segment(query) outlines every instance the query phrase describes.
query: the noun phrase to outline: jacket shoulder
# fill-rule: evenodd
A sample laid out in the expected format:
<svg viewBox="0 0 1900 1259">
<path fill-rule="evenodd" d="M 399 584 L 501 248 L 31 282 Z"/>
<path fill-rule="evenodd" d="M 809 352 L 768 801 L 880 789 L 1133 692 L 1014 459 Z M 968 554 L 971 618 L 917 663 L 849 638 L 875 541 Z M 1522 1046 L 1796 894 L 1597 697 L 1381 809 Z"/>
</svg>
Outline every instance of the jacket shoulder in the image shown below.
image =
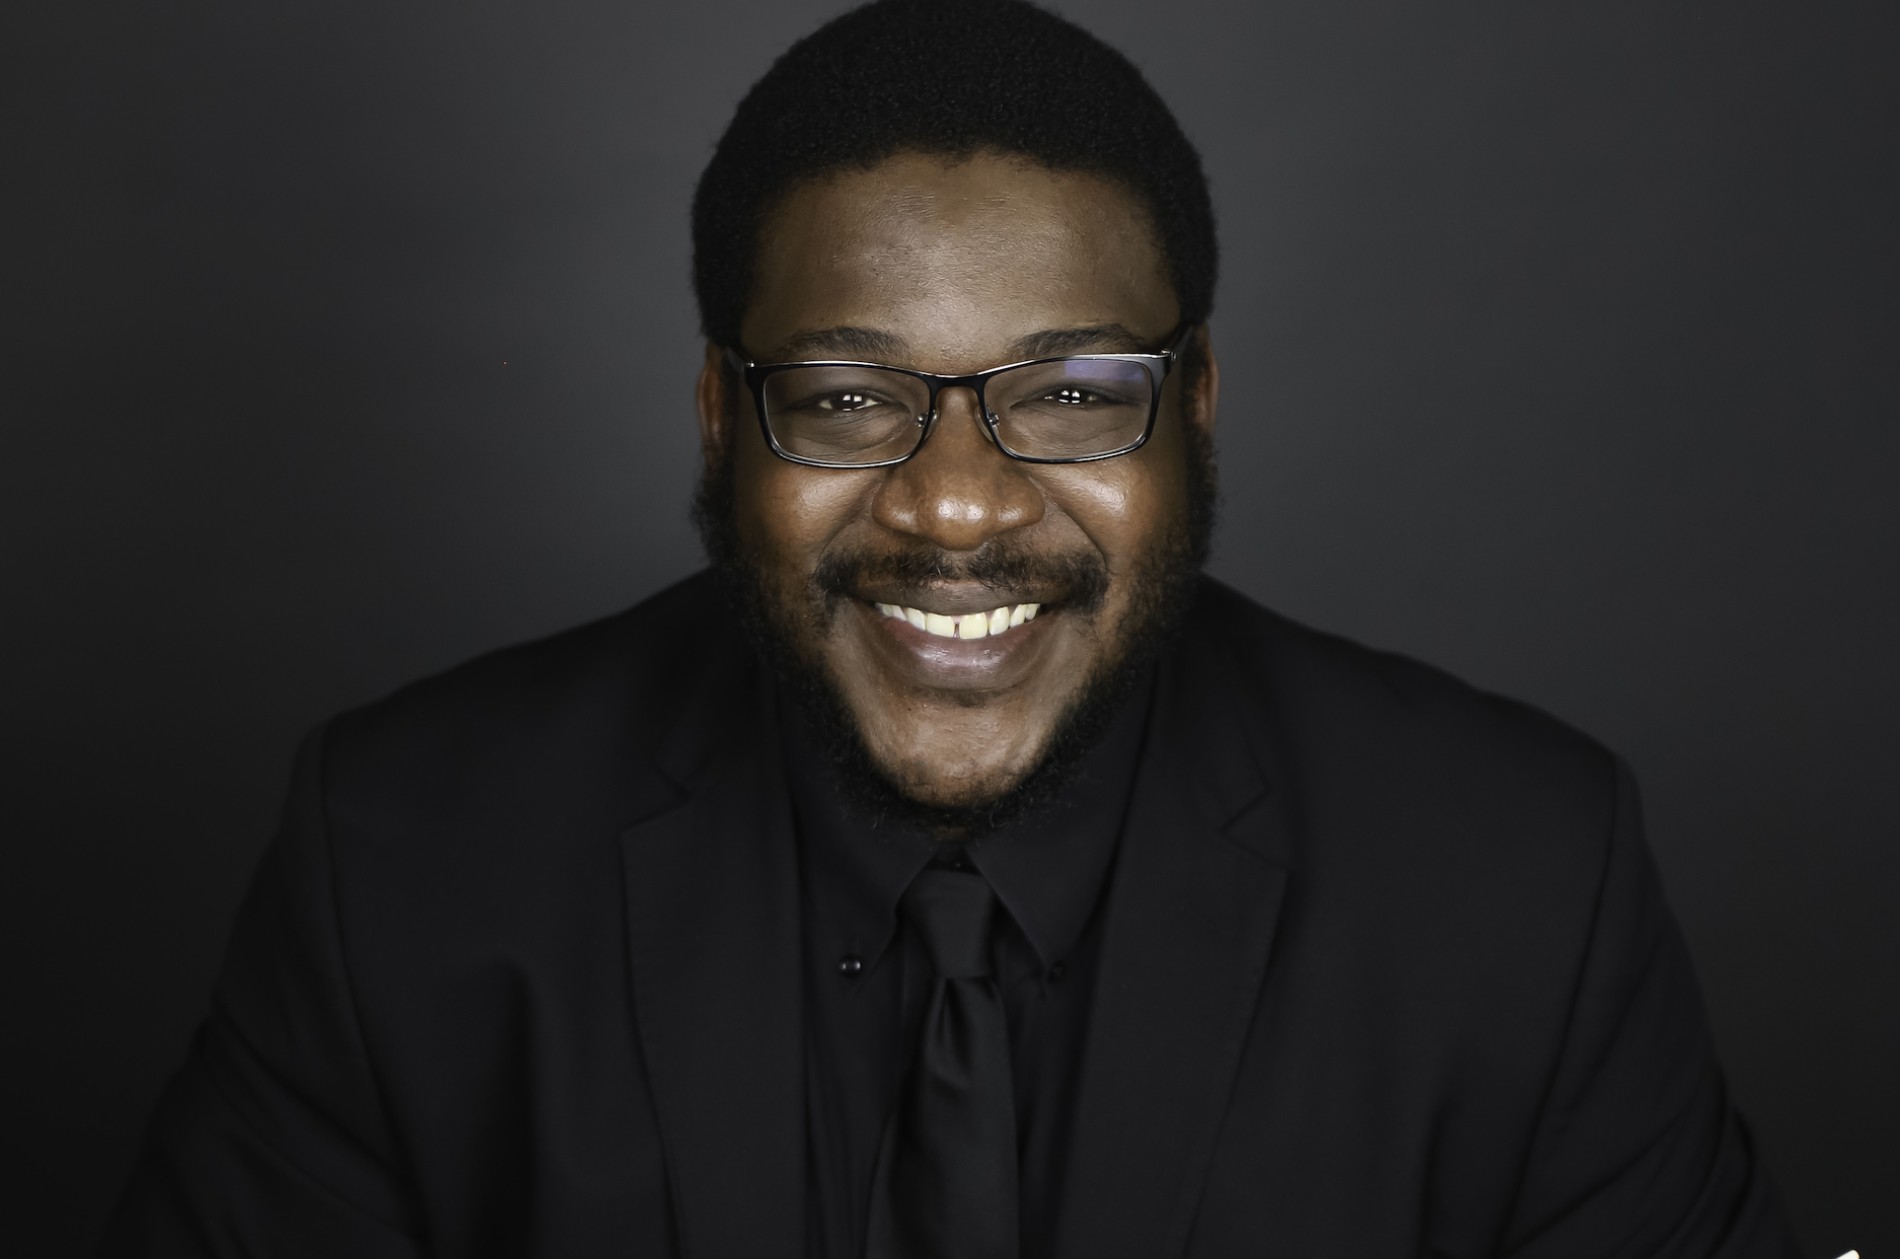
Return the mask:
<svg viewBox="0 0 1900 1259">
<path fill-rule="evenodd" d="M 1599 761 L 1612 755 L 1600 742 L 1532 704 L 1484 690 L 1432 664 L 1310 627 L 1265 607 L 1228 586 L 1209 579 L 1200 595 L 1204 618 L 1228 660 L 1239 668 L 1239 681 L 1254 701 L 1304 725 L 1350 723 L 1360 739 L 1372 733 L 1456 735 L 1513 748 Z"/>
<path fill-rule="evenodd" d="M 1618 802 L 1618 761 L 1600 742 L 1530 704 L 1490 693 L 1429 664 L 1305 626 L 1261 606 L 1225 585 L 1210 581 L 1202 592 L 1200 620 L 1215 640 L 1207 657 L 1225 661 L 1282 786 L 1312 807 L 1343 815 L 1398 814 L 1476 844 L 1483 835 L 1551 852 L 1554 845 L 1590 863 L 1600 859 Z"/>
<path fill-rule="evenodd" d="M 549 636 L 484 654 L 333 719 L 323 734 L 325 793 L 344 811 L 390 807 L 404 800 L 428 800 L 435 808 L 457 800 L 476 810 L 514 794 L 544 799 L 554 790 L 605 780 L 637 788 L 678 714 L 688 708 L 723 655 L 738 664 L 750 661 L 710 574 L 699 572 L 623 612 Z"/>
</svg>

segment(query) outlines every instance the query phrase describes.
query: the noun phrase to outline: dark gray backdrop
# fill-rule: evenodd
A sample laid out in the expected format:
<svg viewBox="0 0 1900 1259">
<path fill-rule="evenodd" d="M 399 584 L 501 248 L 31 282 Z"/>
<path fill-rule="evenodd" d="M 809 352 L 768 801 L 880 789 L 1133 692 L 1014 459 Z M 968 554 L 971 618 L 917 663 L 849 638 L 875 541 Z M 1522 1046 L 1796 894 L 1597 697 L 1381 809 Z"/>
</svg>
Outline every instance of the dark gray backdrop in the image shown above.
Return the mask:
<svg viewBox="0 0 1900 1259">
<path fill-rule="evenodd" d="M 235 900 L 269 831 L 296 734 L 326 714 L 480 650 L 618 609 L 696 565 L 684 511 L 694 467 L 685 213 L 691 182 L 737 97 L 781 46 L 837 7 L 829 2 L 205 3 L 64 5 L 9 36 L 2 509 L 5 585 L 5 1142 L 29 1155 L 7 1182 L 14 1253 L 69 1253 L 91 1244 L 157 1090 L 200 1014 Z M 1896 874 L 1896 565 L 1900 308 L 1892 4 L 1742 2 L 1514 4 L 1073 0 L 1068 10 L 1135 55 L 1204 147 L 1227 254 L 1215 335 L 1225 363 L 1221 442 L 1227 507 L 1215 571 L 1292 615 L 1433 661 L 1554 710 L 1625 751 L 1646 783 L 1655 848 L 1699 962 L 1728 1066 L 1815 1256 L 1900 1254 Z"/>
</svg>

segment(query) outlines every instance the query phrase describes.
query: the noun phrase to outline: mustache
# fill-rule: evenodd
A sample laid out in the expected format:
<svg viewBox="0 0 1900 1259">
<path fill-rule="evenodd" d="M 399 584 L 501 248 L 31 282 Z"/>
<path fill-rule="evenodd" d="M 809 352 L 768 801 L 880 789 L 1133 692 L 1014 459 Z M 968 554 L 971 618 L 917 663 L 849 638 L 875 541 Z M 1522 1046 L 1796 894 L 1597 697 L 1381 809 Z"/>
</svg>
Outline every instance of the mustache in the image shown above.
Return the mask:
<svg viewBox="0 0 1900 1259">
<path fill-rule="evenodd" d="M 851 597 L 868 585 L 924 586 L 974 583 L 987 588 L 1012 591 L 1035 590 L 1082 612 L 1099 609 L 1110 585 L 1107 567 L 1099 556 L 1073 553 L 1049 554 L 993 543 L 976 552 L 962 555 L 927 546 L 888 552 L 847 551 L 830 554 L 818 563 L 811 579 L 829 602 Z"/>
</svg>

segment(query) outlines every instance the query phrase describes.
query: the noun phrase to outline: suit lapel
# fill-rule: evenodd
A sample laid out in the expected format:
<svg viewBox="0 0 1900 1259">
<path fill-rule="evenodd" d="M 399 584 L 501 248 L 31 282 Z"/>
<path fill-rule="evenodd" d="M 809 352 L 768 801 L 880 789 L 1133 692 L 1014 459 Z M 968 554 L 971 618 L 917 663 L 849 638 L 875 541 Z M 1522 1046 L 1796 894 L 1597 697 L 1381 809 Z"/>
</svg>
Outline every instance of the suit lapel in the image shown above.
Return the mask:
<svg viewBox="0 0 1900 1259">
<path fill-rule="evenodd" d="M 688 794 L 679 804 L 627 829 L 622 839 L 635 1015 L 664 1143 L 683 1256 L 802 1256 L 805 1245 L 805 1098 L 798 878 L 788 796 L 770 708 L 747 674 L 742 685 L 728 669 L 713 669 L 659 760 Z"/>
<path fill-rule="evenodd" d="M 1290 837 L 1261 766 L 1260 741 L 1234 698 L 1235 677 L 1221 651 L 1179 650 L 1165 667 L 1107 906 L 1102 961 L 1087 1038 L 1056 1235 L 1060 1259 L 1167 1259 L 1184 1247 L 1257 1001 L 1291 864 Z"/>
</svg>

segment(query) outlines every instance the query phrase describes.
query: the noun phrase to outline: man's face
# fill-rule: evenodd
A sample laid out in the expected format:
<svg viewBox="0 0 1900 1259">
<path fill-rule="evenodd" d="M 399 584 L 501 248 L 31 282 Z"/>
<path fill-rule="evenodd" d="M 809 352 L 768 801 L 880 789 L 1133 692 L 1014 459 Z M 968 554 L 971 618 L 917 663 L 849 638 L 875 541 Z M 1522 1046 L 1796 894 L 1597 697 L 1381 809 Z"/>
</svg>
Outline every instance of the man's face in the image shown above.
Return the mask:
<svg viewBox="0 0 1900 1259">
<path fill-rule="evenodd" d="M 838 470 L 797 466 L 770 453 L 747 396 L 733 397 L 712 349 L 700 380 L 700 411 L 710 475 L 730 477 L 730 537 L 749 581 L 754 614 L 800 668 L 821 675 L 874 768 L 910 802 L 958 811 L 1001 799 L 1041 763 L 1076 707 L 1171 610 L 1157 604 L 1181 596 L 1180 569 L 1192 566 L 1189 521 L 1193 468 L 1183 426 L 1212 424 L 1212 360 L 1192 398 L 1182 399 L 1180 373 L 1170 375 L 1150 442 L 1130 454 L 1087 464 L 1035 465 L 1007 458 L 987 437 L 971 390 L 944 390 L 934 431 L 913 459 L 888 469 Z M 1152 352 L 1164 343 L 1180 318 L 1162 256 L 1138 201 L 1113 182 L 990 153 L 963 159 L 911 154 L 795 187 L 778 205 L 761 236 L 753 296 L 742 326 L 743 352 L 756 360 L 865 359 L 952 375 L 1048 354 Z M 1037 604 L 1035 617 L 979 638 L 941 636 L 941 620 Z M 886 613 L 892 607 L 925 613 L 926 628 Z"/>
</svg>

